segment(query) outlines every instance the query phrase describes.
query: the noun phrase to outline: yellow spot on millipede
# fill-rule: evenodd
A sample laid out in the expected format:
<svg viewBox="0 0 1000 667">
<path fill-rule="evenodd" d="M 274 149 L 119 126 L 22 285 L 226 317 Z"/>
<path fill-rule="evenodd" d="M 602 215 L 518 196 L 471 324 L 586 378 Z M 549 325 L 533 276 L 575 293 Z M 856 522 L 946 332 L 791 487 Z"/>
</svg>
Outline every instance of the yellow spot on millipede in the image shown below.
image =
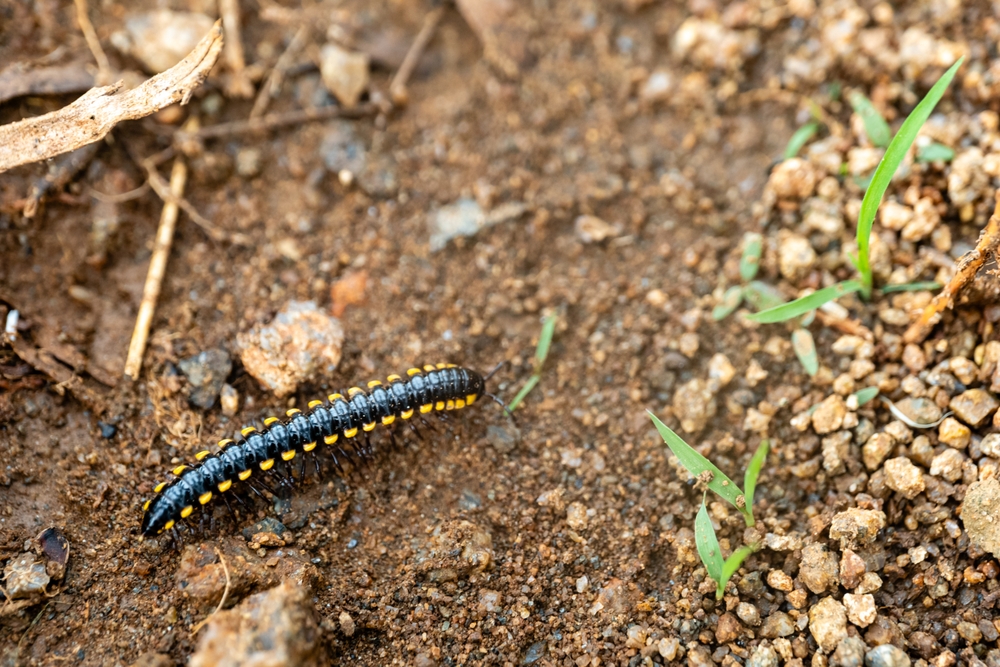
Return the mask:
<svg viewBox="0 0 1000 667">
<path fill-rule="evenodd" d="M 412 376 L 420 374 L 422 371 L 418 368 L 411 368 L 407 370 L 407 374 L 408 376 Z"/>
<path fill-rule="evenodd" d="M 324 441 L 327 445 L 331 445 L 336 443 L 339 437 L 339 434 L 334 434 L 324 437 Z"/>
<path fill-rule="evenodd" d="M 194 507 L 189 505 L 183 508 L 180 513 L 181 518 L 186 518 L 190 516 L 193 512 Z"/>
<path fill-rule="evenodd" d="M 364 424 L 362 427 L 365 432 L 369 432 L 373 430 L 376 426 L 376 422 L 370 422 L 372 423 Z"/>
<path fill-rule="evenodd" d="M 261 470 L 267 471 L 272 467 L 274 463 L 274 459 L 268 459 L 261 462 L 260 465 Z"/>
<path fill-rule="evenodd" d="M 348 396 L 352 397 L 360 393 L 365 393 L 364 390 L 358 387 L 351 387 L 348 391 Z"/>
<path fill-rule="evenodd" d="M 339 399 L 343 399 L 343 398 L 342 394 L 338 393 L 333 393 L 335 394 L 330 394 L 328 397 L 329 402 L 332 403 L 336 402 Z"/>
<path fill-rule="evenodd" d="M 309 452 L 316 448 L 317 444 L 314 440 L 313 442 L 308 443 L 303 446 L 303 450 L 306 452 Z"/>
<path fill-rule="evenodd" d="M 255 427 L 252 426 L 248 426 L 241 429 L 241 434 L 245 437 L 252 433 L 256 431 Z"/>
<path fill-rule="evenodd" d="M 211 491 L 207 491 L 199 496 L 199 503 L 203 505 L 208 503 L 212 499 L 213 495 Z"/>
<path fill-rule="evenodd" d="M 461 409 L 465 407 L 466 407 L 466 401 L 462 399 L 456 399 L 455 402 L 455 409 Z"/>
<path fill-rule="evenodd" d="M 148 510 L 151 505 L 151 500 L 147 500 L 143 505 L 143 510 L 146 511 Z"/>
<path fill-rule="evenodd" d="M 279 421 L 278 418 L 272 416 L 264 419 L 264 424 L 265 426 L 269 426 L 274 423 Z"/>
<path fill-rule="evenodd" d="M 344 436 L 347 438 L 353 438 L 357 435 L 358 431 L 357 427 L 346 430 L 345 429 Z"/>
<path fill-rule="evenodd" d="M 172 472 L 175 475 L 179 475 L 186 470 L 188 466 L 184 465 L 180 465 L 176 467 L 175 467 Z"/>
<path fill-rule="evenodd" d="M 175 521 L 173 520 L 168 520 L 164 526 L 164 530 L 169 530 L 175 525 Z"/>
<path fill-rule="evenodd" d="M 223 449 L 232 444 L 233 440 L 226 438 L 227 439 L 223 439 L 218 442 L 218 447 Z"/>
<path fill-rule="evenodd" d="M 296 450 L 288 450 L 288 451 L 281 453 L 281 458 L 285 461 L 289 461 L 294 458 L 296 454 Z"/>
<path fill-rule="evenodd" d="M 436 370 L 435 366 L 430 364 L 428 364 L 423 367 L 424 372 L 425 371 L 430 372 Z"/>
<path fill-rule="evenodd" d="M 161 482 L 161 483 L 157 485 L 154 489 L 155 493 L 160 493 L 167 486 L 167 482 Z"/>
<path fill-rule="evenodd" d="M 430 412 L 433 408 L 433 404 L 426 404 L 421 406 L 420 407 L 420 413 L 425 414 Z"/>
<path fill-rule="evenodd" d="M 400 381 L 402 378 L 398 375 L 395 374 L 388 376 L 387 381 L 391 383 L 393 382 Z"/>
<path fill-rule="evenodd" d="M 439 363 L 435 365 L 437 369 L 443 369 L 447 367 L 447 364 L 443 363 Z"/>
<path fill-rule="evenodd" d="M 232 484 L 232 480 L 226 480 L 218 484 L 218 490 L 221 492 L 226 492 L 231 488 Z"/>
<path fill-rule="evenodd" d="M 446 404 L 446 410 L 454 410 L 455 408 L 455 401 L 450 399 L 449 399 Z"/>
<path fill-rule="evenodd" d="M 435 409 L 439 411 L 445 409 L 445 402 L 441 401 L 438 401 L 435 405 Z"/>
<path fill-rule="evenodd" d="M 395 415 L 387 415 L 389 416 L 384 416 L 382 419 L 382 423 L 387 426 L 392 424 L 393 423 L 395 419 Z"/>
<path fill-rule="evenodd" d="M 474 394 L 470 394 L 466 396 L 466 401 L 468 405 L 472 405 L 476 400 L 478 395 Z"/>
<path fill-rule="evenodd" d="M 372 380 L 367 383 L 368 388 L 373 388 L 379 386 L 383 385 L 382 384 L 379 380 Z"/>
<path fill-rule="evenodd" d="M 324 403 L 320 400 L 313 400 L 308 403 L 308 407 L 311 409 L 319 406 L 323 404 Z"/>
<path fill-rule="evenodd" d="M 291 417 L 302 412 L 298 409 L 296 408 L 292 408 L 287 410 L 286 411 L 286 416 Z"/>
<path fill-rule="evenodd" d="M 414 409 L 410 409 L 405 411 L 401 414 L 402 419 L 407 420 L 405 419 L 409 419 L 413 416 L 414 412 Z"/>
<path fill-rule="evenodd" d="M 198 452 L 195 456 L 196 460 L 201 461 L 211 453 L 207 450 L 205 450 Z"/>
<path fill-rule="evenodd" d="M 251 475 L 252 474 L 252 470 L 251 469 L 247 469 L 247 470 L 240 472 L 238 475 L 239 480 L 244 481 L 248 479 Z"/>
</svg>

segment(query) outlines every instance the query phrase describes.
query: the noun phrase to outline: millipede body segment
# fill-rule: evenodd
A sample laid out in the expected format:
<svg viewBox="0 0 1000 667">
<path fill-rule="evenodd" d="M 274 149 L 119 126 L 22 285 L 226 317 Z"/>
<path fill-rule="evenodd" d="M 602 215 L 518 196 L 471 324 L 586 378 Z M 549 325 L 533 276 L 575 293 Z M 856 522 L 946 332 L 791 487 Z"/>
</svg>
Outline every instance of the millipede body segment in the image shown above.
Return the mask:
<svg viewBox="0 0 1000 667">
<path fill-rule="evenodd" d="M 197 464 L 176 466 L 172 472 L 176 477 L 155 487 L 156 496 L 145 502 L 141 531 L 144 536 L 158 535 L 171 528 L 180 520 L 189 517 L 195 509 L 239 489 L 240 484 L 251 484 L 251 477 L 271 470 L 278 460 L 289 462 L 302 454 L 326 449 L 339 469 L 341 459 L 349 459 L 365 449 L 357 444 L 344 449 L 346 442 L 374 429 L 434 411 L 455 410 L 471 405 L 484 393 L 485 381 L 479 373 L 449 364 L 438 364 L 410 369 L 405 377 L 391 374 L 385 384 L 377 380 L 369 382 L 366 389 L 351 387 L 345 396 L 338 393 L 329 395 L 327 401 L 311 401 L 305 411 L 289 409 L 285 420 L 270 416 L 260 431 L 252 426 L 244 428 L 238 441 L 226 439 L 219 442 L 219 451 L 212 453 L 206 450 L 196 454 Z"/>
</svg>

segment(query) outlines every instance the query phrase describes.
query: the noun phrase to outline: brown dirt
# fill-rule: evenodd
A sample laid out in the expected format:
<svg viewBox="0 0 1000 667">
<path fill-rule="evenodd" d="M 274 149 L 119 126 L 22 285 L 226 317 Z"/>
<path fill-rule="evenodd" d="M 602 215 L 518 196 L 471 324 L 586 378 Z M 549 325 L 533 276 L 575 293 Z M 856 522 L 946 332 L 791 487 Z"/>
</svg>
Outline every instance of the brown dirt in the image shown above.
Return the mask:
<svg viewBox="0 0 1000 667">
<path fill-rule="evenodd" d="M 0 353 L 0 563 L 46 527 L 60 526 L 73 546 L 67 573 L 53 597 L 0 618 L 0 661 L 5 665 L 126 665 L 153 650 L 185 663 L 198 644 L 190 629 L 211 610 L 176 585 L 180 553 L 137 538 L 141 503 L 172 461 L 188 460 L 202 447 L 286 406 L 237 369 L 230 378 L 241 394 L 237 416 L 192 407 L 169 369 L 180 359 L 217 346 L 233 352 L 236 337 L 296 298 L 331 307 L 330 285 L 362 268 L 367 274 L 364 302 L 342 307 L 346 344 L 338 373 L 299 390 L 296 405 L 343 386 L 442 359 L 484 370 L 510 358 L 496 389 L 508 401 L 529 374 L 542 315 L 558 311 L 560 325 L 541 382 L 518 414 L 520 444 L 499 448 L 487 428 L 512 429 L 493 403 L 476 404 L 439 434 L 387 455 L 363 474 L 300 489 L 288 518 L 295 549 L 318 569 L 313 601 L 332 661 L 361 665 L 633 665 L 665 662 L 660 647 L 677 638 L 690 665 L 742 663 L 761 644 L 760 631 L 733 618 L 739 601 L 754 603 L 761 617 L 786 611 L 798 625 L 787 640 L 763 640 L 800 664 L 818 650 L 805 614 L 825 594 L 754 587 L 752 574 L 781 569 L 796 578 L 802 551 L 763 551 L 749 559 L 724 602 L 716 603 L 690 534 L 698 500 L 650 426 L 647 407 L 678 428 L 672 405 L 677 387 L 709 375 L 709 360 L 721 352 L 737 370 L 735 380 L 717 392 L 718 414 L 689 439 L 734 477 L 744 467 L 760 437 L 746 428 L 747 408 L 773 410 L 769 432 L 774 444 L 755 510 L 769 531 L 823 541 L 832 515 L 851 506 L 882 508 L 890 526 L 875 625 L 849 630 L 868 644 L 898 643 L 915 658 L 987 659 L 996 631 L 971 640 L 954 628 L 991 622 L 1000 567 L 951 530 L 967 479 L 932 502 L 874 489 L 854 444 L 841 471 L 798 474 L 820 455 L 820 437 L 793 429 L 788 420 L 826 397 L 849 361 L 829 352 L 840 331 L 812 324 L 824 371 L 812 382 L 789 351 L 785 329 L 709 318 L 722 286 L 738 282 L 739 243 L 769 215 L 787 226 L 794 207 L 763 213 L 764 185 L 801 117 L 799 92 L 777 91 L 790 56 L 834 21 L 841 2 L 803 18 L 768 19 L 773 3 L 749 1 L 725 12 L 726 29 L 759 38 L 760 53 L 712 65 L 671 54 L 674 33 L 691 14 L 718 25 L 721 8 L 711 1 L 665 6 L 625 0 L 619 3 L 525 3 L 510 21 L 528 37 L 515 79 L 482 46 L 458 12 L 449 8 L 410 87 L 410 105 L 380 124 L 371 119 L 312 123 L 262 136 L 208 141 L 193 166 L 186 197 L 219 227 L 249 236 L 248 248 L 215 242 L 182 214 L 140 382 L 104 386 L 121 374 L 161 205 L 153 194 L 117 206 L 121 224 L 98 254 L 89 240 L 99 208 L 87 191 L 125 192 L 146 178 L 128 154 L 148 156 L 167 146 L 173 126 L 151 119 L 121 126 L 71 187 L 47 200 L 35 220 L 22 219 L 16 205 L 45 167 L 25 167 L 0 177 L 0 304 L 20 309 L 33 345 L 80 356 L 86 382 L 71 389 L 18 376 L 19 361 L 7 346 Z M 90 62 L 68 2 L 1 4 L 0 63 L 38 59 L 65 43 L 70 61 Z M 312 5 L 317 21 L 344 20 L 358 43 L 387 41 L 404 50 L 431 5 L 353 1 Z M 844 57 L 826 66 L 828 80 L 865 89 L 894 116 L 910 107 L 937 75 Z M 509 202 L 526 202 L 528 213 L 430 253 L 427 216 L 461 197 L 477 197 L 487 209 Z M 938 2 L 924 12 L 898 10 L 893 35 L 913 25 L 982 51 L 997 40 L 987 6 L 965 8 L 947 20 L 928 16 Z M 368 150 L 367 192 L 323 170 L 323 137 L 345 122 Z M 296 27 L 248 16 L 243 31 L 248 60 L 281 51 Z M 319 97 L 318 73 L 307 71 L 287 81 L 271 110 L 292 110 Z M 246 118 L 253 101 L 221 99 L 213 81 L 191 108 L 222 107 L 202 125 Z M 471 534 L 490 537 L 491 564 L 443 575 Z M 0 123 L 56 108 L 73 98 L 24 97 L 0 105 Z M 786 87 L 816 98 L 844 129 L 851 112 L 821 85 L 793 78 Z M 976 313 L 947 318 L 935 341 L 992 335 Z M 620 226 L 619 237 L 583 245 L 572 224 L 583 213 Z M 675 89 L 665 101 L 642 101 L 639 90 L 656 68 L 672 72 Z M 90 13 L 103 43 L 123 24 L 125 5 L 105 4 Z M 969 119 L 990 105 L 970 86 L 943 106 Z M 777 224 L 770 225 L 761 278 L 778 285 Z M 230 167 L 241 148 L 261 150 L 261 173 L 243 178 Z M 714 506 L 726 550 L 742 539 L 741 519 Z M 853 301 L 851 314 L 881 335 L 880 305 Z M 906 371 L 878 337 L 877 369 L 898 380 Z M 946 214 L 956 244 L 974 245 L 979 228 Z M 902 558 L 920 544 L 932 544 L 937 571 Z M 876 401 L 857 413 L 882 429 L 891 417 Z M 230 605 L 275 583 L 262 576 L 229 598 Z M 566 523 L 571 502 L 586 507 L 587 525 Z M 695 332 L 699 346 L 689 357 L 678 352 L 683 334 Z M 752 359 L 770 373 L 760 384 L 745 378 Z M 392 71 L 376 66 L 372 86 L 386 91 Z M 819 286 L 819 269 L 785 288 Z M 948 195 L 940 173 L 922 185 Z M 348 637 L 338 620 L 346 611 L 357 626 Z M 103 438 L 98 421 L 117 426 L 113 437 Z M 376 188 L 389 170 L 397 184 Z M 944 581 L 947 596 L 925 593 Z"/>
</svg>

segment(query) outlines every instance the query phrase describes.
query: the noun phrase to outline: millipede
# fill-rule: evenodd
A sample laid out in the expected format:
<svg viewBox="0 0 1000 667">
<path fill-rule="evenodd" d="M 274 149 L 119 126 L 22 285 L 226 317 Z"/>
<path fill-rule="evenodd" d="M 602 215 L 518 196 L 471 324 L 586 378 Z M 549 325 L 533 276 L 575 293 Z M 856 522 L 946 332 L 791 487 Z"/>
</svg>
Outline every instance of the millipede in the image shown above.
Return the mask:
<svg viewBox="0 0 1000 667">
<path fill-rule="evenodd" d="M 366 388 L 352 387 L 344 394 L 332 393 L 326 399 L 310 401 L 305 412 L 294 408 L 286 410 L 286 418 L 268 417 L 260 430 L 253 426 L 243 427 L 239 440 L 223 439 L 218 444 L 218 451 L 203 450 L 195 455 L 196 464 L 176 466 L 172 471 L 174 478 L 156 485 L 154 497 L 145 501 L 141 532 L 144 537 L 160 535 L 191 515 L 199 507 L 206 508 L 215 499 L 221 498 L 234 516 L 228 497 L 243 502 L 238 491 L 244 488 L 263 498 L 262 489 L 272 495 L 278 495 L 262 478 L 267 474 L 275 475 L 283 485 L 291 482 L 292 460 L 300 458 L 299 478 L 305 475 L 306 455 L 311 455 L 318 471 L 321 453 L 325 450 L 336 469 L 343 473 L 342 462 L 370 461 L 374 454 L 368 434 L 381 425 L 385 427 L 430 413 L 458 410 L 473 405 L 483 394 L 503 405 L 502 401 L 485 391 L 486 383 L 502 364 L 485 376 L 463 367 L 443 363 L 408 369 L 406 376 L 390 375 L 385 383 L 373 379 Z"/>
</svg>

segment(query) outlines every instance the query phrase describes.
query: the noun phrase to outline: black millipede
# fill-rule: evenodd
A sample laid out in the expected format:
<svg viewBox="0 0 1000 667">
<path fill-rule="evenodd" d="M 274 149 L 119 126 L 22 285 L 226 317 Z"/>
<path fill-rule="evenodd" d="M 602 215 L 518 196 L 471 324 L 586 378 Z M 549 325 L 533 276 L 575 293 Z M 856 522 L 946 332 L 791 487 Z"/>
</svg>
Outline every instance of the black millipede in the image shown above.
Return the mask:
<svg viewBox="0 0 1000 667">
<path fill-rule="evenodd" d="M 451 364 L 439 364 L 409 369 L 406 376 L 390 375 L 385 383 L 373 379 L 366 388 L 352 387 L 345 396 L 339 393 L 330 394 L 326 401 L 312 400 L 305 411 L 289 409 L 284 420 L 274 417 L 266 418 L 262 430 L 251 426 L 242 429 L 240 440 L 222 439 L 217 452 L 203 451 L 196 454 L 197 463 L 173 468 L 174 479 L 155 486 L 155 496 L 145 502 L 141 531 L 143 536 L 160 535 L 191 515 L 196 507 L 207 506 L 213 499 L 222 498 L 228 507 L 227 496 L 233 494 L 237 500 L 241 484 L 260 496 L 256 484 L 274 493 L 255 473 L 276 473 L 275 464 L 279 460 L 289 465 L 293 459 L 311 453 L 321 456 L 324 449 L 336 468 L 342 471 L 342 461 L 369 460 L 372 454 L 366 435 L 380 425 L 388 427 L 394 422 L 437 411 L 457 410 L 473 404 L 483 394 L 504 405 L 496 397 L 485 392 L 485 383 L 499 367 L 485 377 L 474 371 Z M 300 476 L 306 463 L 302 459 Z"/>
</svg>

